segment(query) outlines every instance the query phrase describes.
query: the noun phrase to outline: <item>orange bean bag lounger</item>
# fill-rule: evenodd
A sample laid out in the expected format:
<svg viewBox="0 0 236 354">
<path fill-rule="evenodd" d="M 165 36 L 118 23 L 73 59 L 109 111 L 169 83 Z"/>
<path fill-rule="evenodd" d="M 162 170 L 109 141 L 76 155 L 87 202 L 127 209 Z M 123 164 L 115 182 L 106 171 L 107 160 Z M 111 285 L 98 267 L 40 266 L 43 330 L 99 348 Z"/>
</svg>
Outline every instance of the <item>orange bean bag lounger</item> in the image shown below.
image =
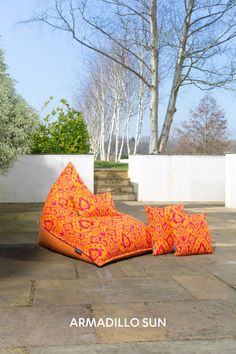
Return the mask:
<svg viewBox="0 0 236 354">
<path fill-rule="evenodd" d="M 109 193 L 105 193 L 101 195 L 96 195 L 91 192 L 82 181 L 72 163 L 69 163 L 59 177 L 51 189 L 45 203 L 41 217 L 39 233 L 39 244 L 62 254 L 101 266 L 111 261 L 129 257 L 151 251 L 151 238 L 146 225 L 130 215 L 120 213 L 115 209 L 113 201 Z"/>
</svg>

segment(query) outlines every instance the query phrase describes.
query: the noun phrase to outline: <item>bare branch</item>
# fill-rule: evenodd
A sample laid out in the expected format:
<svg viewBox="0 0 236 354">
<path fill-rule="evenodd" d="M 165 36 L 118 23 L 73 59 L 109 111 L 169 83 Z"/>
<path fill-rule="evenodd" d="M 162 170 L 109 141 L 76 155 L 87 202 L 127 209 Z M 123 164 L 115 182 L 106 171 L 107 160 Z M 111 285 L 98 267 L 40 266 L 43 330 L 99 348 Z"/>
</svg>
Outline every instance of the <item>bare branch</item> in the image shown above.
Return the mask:
<svg viewBox="0 0 236 354">
<path fill-rule="evenodd" d="M 148 12 L 141 11 L 137 11 L 136 9 L 127 4 L 127 2 L 116 0 L 104 0 L 105 3 L 116 5 L 122 8 L 125 8 L 129 10 L 135 15 L 140 17 L 145 21 L 148 23 L 149 23 L 149 19 L 145 18 L 147 17 L 145 16 L 150 17 L 150 13 Z"/>
<path fill-rule="evenodd" d="M 101 32 L 104 36 L 108 38 L 113 42 L 119 46 L 126 52 L 132 55 L 136 59 L 139 61 L 143 61 L 142 62 L 148 70 L 149 72 L 150 70 L 150 69 L 146 62 L 143 60 L 134 52 L 126 45 L 126 46 L 124 45 L 109 33 L 107 32 L 97 25 L 89 20 L 89 19 L 85 17 L 84 12 L 85 11 L 81 11 L 81 14 L 84 21 L 99 32 Z"/>
</svg>

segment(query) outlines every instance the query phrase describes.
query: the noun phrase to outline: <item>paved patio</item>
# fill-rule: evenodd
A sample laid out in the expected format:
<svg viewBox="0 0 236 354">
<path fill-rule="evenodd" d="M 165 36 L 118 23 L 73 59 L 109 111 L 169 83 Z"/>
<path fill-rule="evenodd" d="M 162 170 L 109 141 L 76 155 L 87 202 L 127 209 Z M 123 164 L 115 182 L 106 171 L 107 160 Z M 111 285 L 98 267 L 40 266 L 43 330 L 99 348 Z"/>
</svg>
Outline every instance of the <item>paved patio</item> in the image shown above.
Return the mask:
<svg viewBox="0 0 236 354">
<path fill-rule="evenodd" d="M 109 264 L 101 268 L 57 254 L 36 245 L 38 224 L 42 205 L 36 204 L 0 204 L 0 353 L 60 354 L 77 353 L 138 353 L 236 353 L 236 210 L 225 209 L 222 204 L 185 204 L 188 212 L 206 211 L 211 229 L 216 252 L 212 255 L 181 257 L 170 255 L 155 257 L 149 254 Z M 158 328 L 119 328 L 115 327 L 107 328 L 99 327 L 78 328 L 69 326 L 72 317 L 101 318 L 109 317 L 132 318 L 155 317 L 166 318 L 166 327 Z M 120 211 L 127 212 L 146 222 L 146 218 L 142 202 L 115 202 Z"/>
</svg>

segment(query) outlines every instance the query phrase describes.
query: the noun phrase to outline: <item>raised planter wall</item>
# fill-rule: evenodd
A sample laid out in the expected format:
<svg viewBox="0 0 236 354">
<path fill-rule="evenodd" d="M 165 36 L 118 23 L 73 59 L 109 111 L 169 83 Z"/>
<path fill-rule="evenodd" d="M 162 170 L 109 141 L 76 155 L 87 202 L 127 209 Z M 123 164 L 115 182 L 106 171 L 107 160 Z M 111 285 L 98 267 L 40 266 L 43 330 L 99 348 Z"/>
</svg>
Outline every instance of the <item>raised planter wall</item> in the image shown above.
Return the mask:
<svg viewBox="0 0 236 354">
<path fill-rule="evenodd" d="M 135 187 L 138 194 L 138 201 L 169 202 L 188 201 L 195 202 L 225 202 L 225 156 L 190 156 L 144 155 L 136 155 L 129 158 L 129 176 Z"/>
<path fill-rule="evenodd" d="M 0 177 L 0 202 L 44 202 L 47 195 L 52 185 L 56 180 L 66 165 L 71 161 L 78 171 L 80 176 L 93 192 L 94 186 L 94 160 L 93 155 L 25 155 L 20 157 L 14 164 L 12 168 L 7 175 Z"/>
<path fill-rule="evenodd" d="M 145 202 L 176 202 L 180 201 L 195 202 L 225 202 L 227 208 L 236 208 L 236 154 L 229 154 L 225 156 L 164 156 L 142 155 L 130 156 L 129 161 L 129 176 L 138 194 L 138 200 Z M 94 161 L 92 155 L 26 155 L 20 157 L 15 163 L 9 173 L 5 176 L 0 176 L 0 202 L 44 202 L 47 195 L 52 185 L 68 162 L 72 161 L 84 181 L 93 192 L 94 188 Z"/>
<path fill-rule="evenodd" d="M 229 154 L 225 156 L 227 157 L 226 158 L 225 165 L 226 163 L 225 174 L 226 183 L 225 186 L 225 206 L 229 208 L 236 208 L 236 154 Z"/>
</svg>

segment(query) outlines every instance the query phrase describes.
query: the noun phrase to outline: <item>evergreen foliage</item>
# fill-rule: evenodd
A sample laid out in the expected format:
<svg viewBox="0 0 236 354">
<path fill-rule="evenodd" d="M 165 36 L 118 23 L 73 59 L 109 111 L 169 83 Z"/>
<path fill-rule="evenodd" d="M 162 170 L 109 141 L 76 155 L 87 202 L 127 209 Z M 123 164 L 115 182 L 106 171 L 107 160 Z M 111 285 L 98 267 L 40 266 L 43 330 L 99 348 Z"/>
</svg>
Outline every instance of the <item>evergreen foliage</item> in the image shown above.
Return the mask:
<svg viewBox="0 0 236 354">
<path fill-rule="evenodd" d="M 4 53 L 2 49 L 0 49 L 0 174 L 6 173 L 18 155 L 30 152 L 33 132 L 34 133 L 39 123 L 38 116 L 32 107 L 30 107 L 24 99 L 16 92 L 14 80 L 9 75 L 7 72 L 7 67 L 4 60 Z"/>
</svg>

